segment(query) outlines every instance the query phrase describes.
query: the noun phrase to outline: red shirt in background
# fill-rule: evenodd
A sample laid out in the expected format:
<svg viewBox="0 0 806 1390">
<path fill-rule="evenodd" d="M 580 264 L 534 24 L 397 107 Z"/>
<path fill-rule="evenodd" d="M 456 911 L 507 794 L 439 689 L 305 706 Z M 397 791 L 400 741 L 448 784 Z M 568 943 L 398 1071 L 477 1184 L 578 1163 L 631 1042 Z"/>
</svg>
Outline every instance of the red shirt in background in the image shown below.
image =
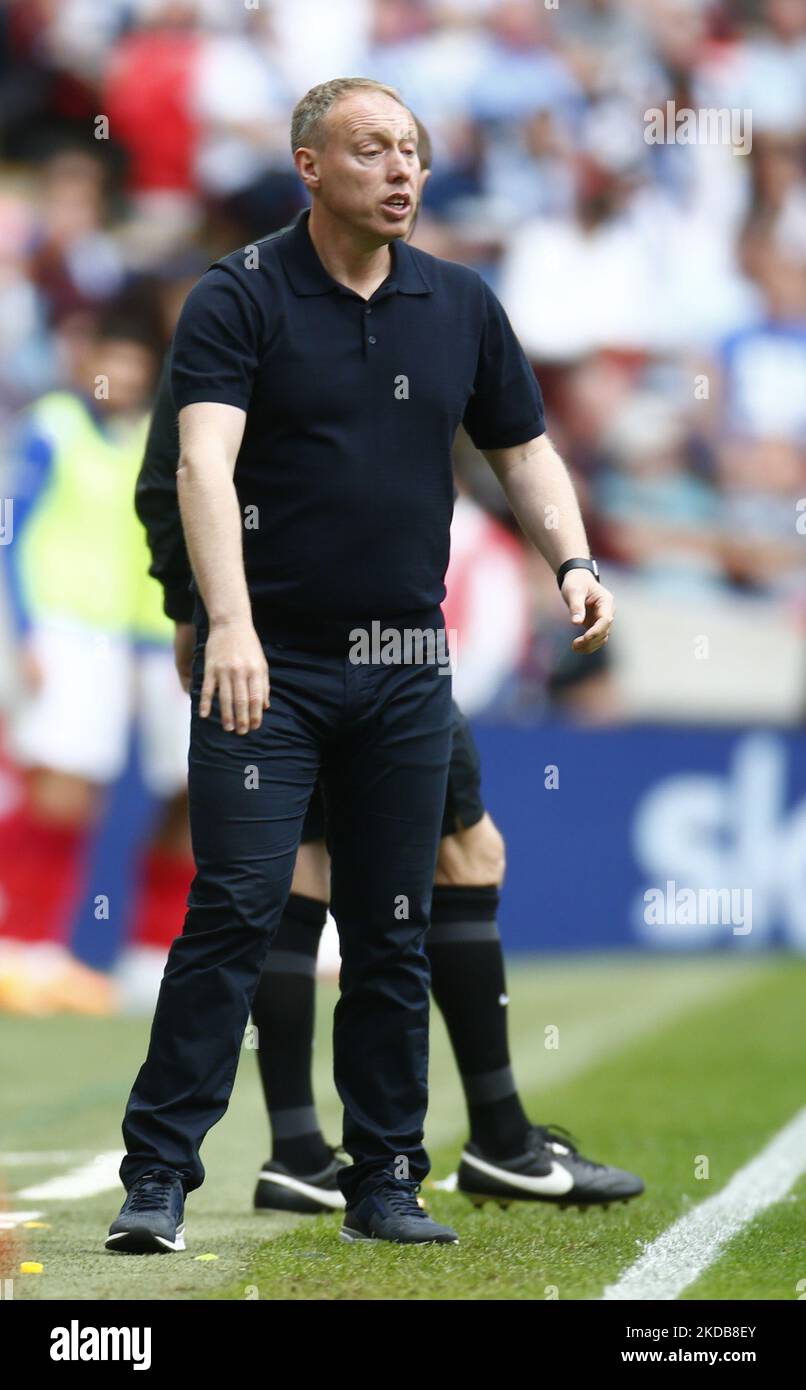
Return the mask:
<svg viewBox="0 0 806 1390">
<path fill-rule="evenodd" d="M 193 111 L 193 89 L 200 39 L 196 34 L 183 32 L 159 31 L 148 33 L 135 33 L 121 41 L 112 57 L 105 79 L 103 109 L 110 119 L 110 136 L 128 150 L 131 161 L 128 174 L 128 186 L 132 192 L 176 191 L 195 192 L 194 166 L 199 129 Z"/>
</svg>

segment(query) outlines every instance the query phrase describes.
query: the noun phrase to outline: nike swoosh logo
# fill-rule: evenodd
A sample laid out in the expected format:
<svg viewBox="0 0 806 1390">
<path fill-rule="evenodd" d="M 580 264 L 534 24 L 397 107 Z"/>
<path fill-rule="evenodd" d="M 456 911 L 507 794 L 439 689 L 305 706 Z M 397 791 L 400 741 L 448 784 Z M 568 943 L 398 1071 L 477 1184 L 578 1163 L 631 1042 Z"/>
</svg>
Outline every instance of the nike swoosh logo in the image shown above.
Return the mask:
<svg viewBox="0 0 806 1390">
<path fill-rule="evenodd" d="M 271 1171 L 264 1171 L 260 1173 L 261 1180 L 285 1187 L 312 1199 L 321 1204 L 336 1209 L 344 1209 L 346 1205 L 345 1198 L 341 1192 L 319 1188 L 308 1184 L 298 1179 Z"/>
<path fill-rule="evenodd" d="M 463 1162 L 488 1176 L 500 1180 L 505 1180 L 508 1185 L 520 1190 L 548 1195 L 564 1195 L 574 1186 L 574 1177 L 561 1165 L 552 1161 L 550 1173 L 537 1176 L 530 1176 L 511 1172 L 488 1163 L 464 1150 L 462 1157 Z"/>
</svg>

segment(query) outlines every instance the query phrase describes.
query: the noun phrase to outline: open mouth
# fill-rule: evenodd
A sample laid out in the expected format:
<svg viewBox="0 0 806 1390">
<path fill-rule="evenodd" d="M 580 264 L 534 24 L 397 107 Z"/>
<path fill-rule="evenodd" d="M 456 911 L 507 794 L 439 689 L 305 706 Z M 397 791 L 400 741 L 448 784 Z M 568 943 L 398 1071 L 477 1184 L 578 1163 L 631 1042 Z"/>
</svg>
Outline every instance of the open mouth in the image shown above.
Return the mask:
<svg viewBox="0 0 806 1390">
<path fill-rule="evenodd" d="M 407 213 L 410 209 L 411 205 L 411 199 L 409 193 L 398 193 L 391 196 L 383 202 L 382 206 L 387 209 L 400 215 Z"/>
</svg>

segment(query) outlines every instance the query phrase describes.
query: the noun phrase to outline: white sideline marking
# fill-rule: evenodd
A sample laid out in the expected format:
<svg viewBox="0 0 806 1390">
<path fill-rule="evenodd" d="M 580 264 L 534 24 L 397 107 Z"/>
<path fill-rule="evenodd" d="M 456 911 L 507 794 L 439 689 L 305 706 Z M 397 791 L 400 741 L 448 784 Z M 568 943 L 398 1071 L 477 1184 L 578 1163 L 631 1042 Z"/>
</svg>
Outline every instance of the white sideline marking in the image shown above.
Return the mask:
<svg viewBox="0 0 806 1390">
<path fill-rule="evenodd" d="M 605 1287 L 602 1300 L 671 1301 L 695 1281 L 718 1256 L 725 1245 L 762 1211 L 784 1197 L 792 1185 L 806 1169 L 806 1111 L 805 1107 L 780 1131 L 760 1153 L 734 1175 L 723 1190 L 703 1202 L 676 1222 L 650 1244 L 636 1262 L 622 1274 L 616 1283 Z"/>
<path fill-rule="evenodd" d="M 14 1212 L 0 1211 L 0 1230 L 9 1230 L 26 1222 L 36 1220 L 44 1214 L 38 1211 L 24 1211 Z"/>
<path fill-rule="evenodd" d="M 124 1151 L 114 1151 L 96 1155 L 91 1161 L 83 1164 L 69 1172 L 27 1187 L 17 1193 L 17 1197 L 38 1201 L 43 1200 L 70 1200 L 84 1198 L 121 1187 L 119 1170 Z"/>
<path fill-rule="evenodd" d="M 92 1157 L 93 1150 L 30 1151 L 0 1152 L 0 1167 L 21 1166 L 27 1166 L 39 1164 L 59 1164 Z"/>
</svg>

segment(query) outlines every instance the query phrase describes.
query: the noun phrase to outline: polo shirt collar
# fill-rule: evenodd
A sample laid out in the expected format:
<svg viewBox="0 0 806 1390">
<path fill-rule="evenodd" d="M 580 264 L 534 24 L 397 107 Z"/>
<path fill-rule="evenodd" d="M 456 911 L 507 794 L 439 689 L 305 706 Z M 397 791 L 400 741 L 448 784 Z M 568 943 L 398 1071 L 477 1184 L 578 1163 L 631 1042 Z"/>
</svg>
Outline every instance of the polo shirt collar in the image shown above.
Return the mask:
<svg viewBox="0 0 806 1390">
<path fill-rule="evenodd" d="M 285 271 L 295 293 L 301 296 L 321 295 L 345 288 L 329 274 L 319 258 L 310 236 L 308 228 L 310 208 L 302 210 L 292 225 L 279 239 L 279 251 Z M 390 291 L 394 289 L 403 294 L 418 295 L 431 293 L 432 289 L 410 247 L 400 239 L 390 242 L 392 269 L 382 288 Z"/>
</svg>

